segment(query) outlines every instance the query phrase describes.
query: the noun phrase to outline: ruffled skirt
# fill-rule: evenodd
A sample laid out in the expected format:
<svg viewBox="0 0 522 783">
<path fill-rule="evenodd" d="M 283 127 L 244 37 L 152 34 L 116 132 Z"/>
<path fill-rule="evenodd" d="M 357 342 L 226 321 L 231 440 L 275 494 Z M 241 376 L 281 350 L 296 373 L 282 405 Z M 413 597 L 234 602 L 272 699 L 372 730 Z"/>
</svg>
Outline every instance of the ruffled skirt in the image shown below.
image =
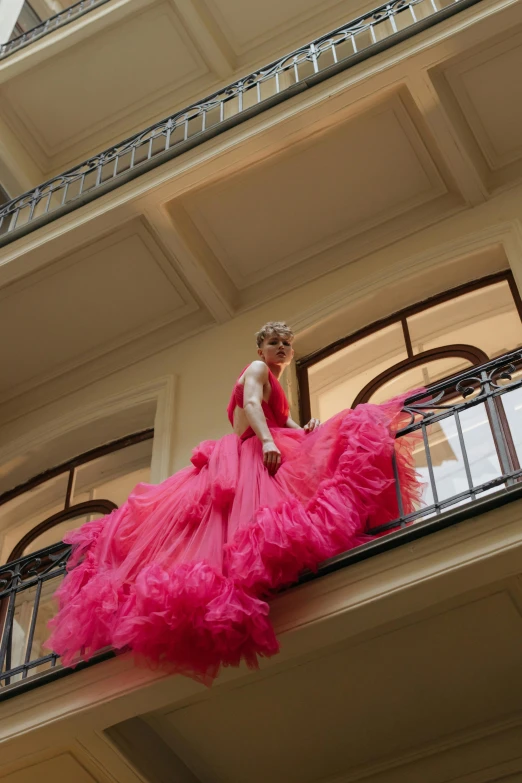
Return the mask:
<svg viewBox="0 0 522 783">
<path fill-rule="evenodd" d="M 52 634 L 46 645 L 60 655 L 64 665 L 72 665 L 104 647 L 131 650 L 150 665 L 185 674 L 209 685 L 222 666 L 237 665 L 243 660 L 251 667 L 257 667 L 259 658 L 277 653 L 279 647 L 269 617 L 269 607 L 265 599 L 276 590 L 294 583 L 305 568 L 315 570 L 320 562 L 369 540 L 367 528 L 395 520 L 399 516 L 391 453 L 396 452 L 403 507 L 407 514 L 419 502 L 420 489 L 412 465 L 412 443 L 406 438 L 393 438 L 400 421 L 402 398 L 380 406 L 367 404 L 338 414 L 312 433 L 289 429 L 272 429 L 275 441 L 282 454 L 282 464 L 274 477 L 263 466 L 261 444 L 255 437 L 242 441 L 234 434 L 198 445 L 189 466 L 158 485 L 139 484 L 124 504 L 106 517 L 87 523 L 64 539 L 74 546 L 66 577 L 58 591 L 59 611 L 51 622 Z"/>
</svg>

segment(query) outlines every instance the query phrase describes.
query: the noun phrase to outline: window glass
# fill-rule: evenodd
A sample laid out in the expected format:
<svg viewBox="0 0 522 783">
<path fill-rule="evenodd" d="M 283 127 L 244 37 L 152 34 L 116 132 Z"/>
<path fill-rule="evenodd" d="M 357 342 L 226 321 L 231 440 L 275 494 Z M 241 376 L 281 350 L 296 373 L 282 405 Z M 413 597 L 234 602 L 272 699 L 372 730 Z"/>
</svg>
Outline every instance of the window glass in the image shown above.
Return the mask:
<svg viewBox="0 0 522 783">
<path fill-rule="evenodd" d="M 24 549 L 22 556 L 25 556 L 52 545 L 62 540 L 66 533 L 79 527 L 85 523 L 102 516 L 102 514 L 97 513 L 86 516 L 87 515 L 66 520 L 55 525 L 50 529 L 44 532 L 31 541 Z"/>
<path fill-rule="evenodd" d="M 47 481 L 1 505 L 0 510 L 1 562 L 5 563 L 14 547 L 21 538 L 45 519 L 63 510 L 69 474 L 65 473 Z"/>
<path fill-rule="evenodd" d="M 407 318 L 413 350 L 415 354 L 431 349 L 454 344 L 464 344 L 476 346 L 484 351 L 490 359 L 515 349 L 522 344 L 522 325 L 507 280 L 472 291 L 437 305 Z"/>
<path fill-rule="evenodd" d="M 492 359 L 522 346 L 522 324 L 507 279 L 462 294 L 406 318 L 411 340 L 413 355 L 454 345 L 470 345 Z M 399 315 L 397 322 L 353 343 L 308 367 L 311 415 L 325 421 L 340 410 L 350 407 L 363 389 L 386 370 L 408 358 Z M 376 403 L 420 386 L 426 386 L 471 366 L 470 361 L 457 358 L 435 359 L 422 367 L 408 370 L 384 384 L 370 399 Z"/>
<path fill-rule="evenodd" d="M 10 39 L 12 39 L 34 28 L 42 21 L 29 3 L 25 1 L 12 34 Z"/>
<path fill-rule="evenodd" d="M 420 366 L 408 369 L 379 387 L 369 400 L 369 402 L 377 404 L 409 391 L 432 384 L 449 376 L 467 369 L 473 365 L 470 361 L 456 357 L 448 357 L 441 359 L 436 359 Z"/>
<path fill-rule="evenodd" d="M 438 501 L 440 502 L 470 490 L 461 444 L 454 416 L 450 416 L 426 426 L 426 443 L 420 438 L 414 451 L 414 462 L 416 470 L 424 487 L 423 504 L 429 506 L 435 501 L 428 463 L 428 452 Z M 467 456 L 472 487 L 476 488 L 501 476 L 500 466 L 488 417 L 484 404 L 482 403 L 461 412 L 460 419 L 463 440 Z M 496 486 L 480 493 L 479 497 L 498 490 L 500 486 Z M 453 507 L 473 499 L 469 497 L 450 506 Z M 444 404 L 458 403 L 462 398 L 456 398 Z"/>
<path fill-rule="evenodd" d="M 312 365 L 308 370 L 311 410 L 313 416 L 325 421 L 339 411 L 350 407 L 359 392 L 370 380 L 399 362 L 407 358 L 407 354 L 401 324 L 397 323 L 371 334 Z"/>
<path fill-rule="evenodd" d="M 72 501 L 75 504 L 97 499 L 105 499 L 110 500 L 119 506 L 124 502 L 137 483 L 150 481 L 150 466 L 152 454 L 152 438 L 110 453 L 78 467 L 76 471 L 75 486 Z"/>
<path fill-rule="evenodd" d="M 49 635 L 48 622 L 54 615 L 56 611 L 56 602 L 53 596 L 64 577 L 58 576 L 42 582 L 38 604 L 36 608 L 37 587 L 34 585 L 17 593 L 15 603 L 11 637 L 8 649 L 9 659 L 9 667 L 4 660 L 4 670 L 16 668 L 24 663 L 27 655 L 29 660 L 44 656 L 48 651 L 43 646 Z M 46 662 L 30 670 L 31 675 L 40 673 L 50 668 L 50 662 Z M 11 684 L 22 680 L 22 673 L 10 677 Z M 30 650 L 28 650 L 30 635 L 34 617 L 34 624 Z"/>
<path fill-rule="evenodd" d="M 121 506 L 138 482 L 150 482 L 150 467 L 153 442 L 151 438 L 114 451 L 76 467 L 71 498 L 71 505 L 99 500 L 109 500 L 117 506 Z M 17 543 L 40 524 L 54 515 L 64 511 L 70 472 L 65 466 L 64 472 L 0 505 L 0 562 L 6 563 Z M 67 532 L 100 515 L 96 513 L 88 517 L 68 519 L 55 525 L 30 542 L 23 551 L 25 555 L 59 542 Z"/>
</svg>

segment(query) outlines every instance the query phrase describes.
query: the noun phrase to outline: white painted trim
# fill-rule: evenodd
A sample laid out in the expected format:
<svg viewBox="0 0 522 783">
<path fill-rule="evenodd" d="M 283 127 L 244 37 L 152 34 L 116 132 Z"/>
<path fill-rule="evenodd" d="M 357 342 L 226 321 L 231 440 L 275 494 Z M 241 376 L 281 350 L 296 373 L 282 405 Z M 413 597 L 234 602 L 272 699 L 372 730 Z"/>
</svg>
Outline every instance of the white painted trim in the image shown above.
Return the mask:
<svg viewBox="0 0 522 783">
<path fill-rule="evenodd" d="M 93 770 L 96 776 L 96 781 L 101 776 L 108 779 L 113 783 L 150 783 L 131 763 L 108 738 L 103 732 L 88 732 L 77 738 L 71 750 L 80 762 L 86 767 Z"/>
<path fill-rule="evenodd" d="M 151 482 L 158 483 L 168 477 L 173 445 L 172 440 L 173 434 L 175 375 L 168 375 L 96 401 L 91 404 L 78 407 L 60 417 L 50 419 L 40 426 L 30 430 L 18 438 L 0 447 L 0 464 L 4 464 L 18 456 L 39 447 L 43 447 L 60 437 L 95 421 L 148 402 L 156 403 L 156 411 L 154 423 L 155 431 L 153 446 L 151 469 Z"/>
<path fill-rule="evenodd" d="M 511 230 L 509 234 L 505 236 L 504 247 L 509 265 L 519 292 L 522 296 L 522 223 L 518 220 L 514 220 L 510 222 Z"/>
<path fill-rule="evenodd" d="M 435 758 L 440 762 L 440 756 L 457 753 L 462 759 L 465 755 L 472 758 L 480 746 L 489 741 L 494 741 L 500 736 L 509 732 L 520 732 L 522 728 L 522 711 L 504 720 L 489 722 L 472 729 L 468 729 L 394 758 L 388 758 L 369 765 L 365 765 L 346 774 L 327 778 L 320 783 L 354 783 L 358 781 L 372 781 L 375 776 L 388 775 L 391 783 L 400 779 L 412 780 L 411 773 L 418 774 L 418 780 L 424 780 L 419 764 L 426 765 L 426 780 Z M 522 755 L 465 775 L 451 778 L 451 783 L 500 783 L 500 777 L 503 773 L 522 770 Z"/>
<path fill-rule="evenodd" d="M 322 656 L 330 646 L 351 643 L 399 625 L 422 612 L 429 614 L 444 602 L 464 600 L 473 592 L 485 589 L 489 592 L 501 581 L 504 585 L 519 573 L 522 544 L 521 500 L 386 553 L 280 594 L 271 603 L 271 614 L 276 632 L 282 635 L 282 648 L 279 655 L 262 663 L 261 670 L 254 674 L 245 667 L 225 670 L 213 687 L 213 691 L 240 687 L 253 677 L 260 679 L 294 667 L 304 660 Z M 81 731 L 98 731 L 135 715 L 168 708 L 193 699 L 208 698 L 208 690 L 188 678 L 168 676 L 161 672 L 135 667 L 131 656 L 125 655 L 98 664 L 49 685 L 18 696 L 0 705 L 0 742 L 7 753 L 26 753 L 28 732 L 35 752 L 59 732 L 64 743 Z"/>
<path fill-rule="evenodd" d="M 388 271 L 385 266 L 380 266 L 379 271 L 358 283 L 350 283 L 349 288 L 339 289 L 334 293 L 319 300 L 302 312 L 301 317 L 293 319 L 293 328 L 296 335 L 316 326 L 322 321 L 361 299 L 394 283 L 407 279 L 415 272 L 425 271 L 447 262 L 473 252 L 479 252 L 491 246 L 502 244 L 514 275 L 518 266 L 519 287 L 522 291 L 522 228 L 517 219 L 491 225 L 481 231 L 475 231 L 470 234 L 448 241 L 435 248 L 431 248 L 405 258 L 402 263 L 393 265 Z"/>
<path fill-rule="evenodd" d="M 174 403 L 176 376 L 170 375 L 159 380 L 156 390 L 156 413 L 154 423 L 154 435 L 151 468 L 151 483 L 159 483 L 167 478 L 170 474 L 170 468 L 174 445 Z"/>
</svg>

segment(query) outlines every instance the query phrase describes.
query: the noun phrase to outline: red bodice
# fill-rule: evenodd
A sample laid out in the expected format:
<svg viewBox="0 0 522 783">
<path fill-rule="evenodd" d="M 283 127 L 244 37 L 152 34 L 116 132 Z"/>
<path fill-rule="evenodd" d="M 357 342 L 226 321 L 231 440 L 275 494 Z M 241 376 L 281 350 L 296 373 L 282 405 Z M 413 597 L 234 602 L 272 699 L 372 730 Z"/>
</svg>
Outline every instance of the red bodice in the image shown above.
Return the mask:
<svg viewBox="0 0 522 783">
<path fill-rule="evenodd" d="M 289 416 L 289 405 L 285 394 L 279 382 L 269 369 L 269 381 L 271 389 L 271 393 L 268 402 L 262 401 L 262 407 L 269 427 L 285 427 Z M 234 387 L 227 409 L 229 421 L 233 426 L 235 407 L 243 408 L 244 385 L 238 380 Z M 251 427 L 249 427 L 241 436 L 241 440 L 245 440 L 255 435 Z M 240 378 L 244 375 L 245 370 L 241 373 Z"/>
</svg>

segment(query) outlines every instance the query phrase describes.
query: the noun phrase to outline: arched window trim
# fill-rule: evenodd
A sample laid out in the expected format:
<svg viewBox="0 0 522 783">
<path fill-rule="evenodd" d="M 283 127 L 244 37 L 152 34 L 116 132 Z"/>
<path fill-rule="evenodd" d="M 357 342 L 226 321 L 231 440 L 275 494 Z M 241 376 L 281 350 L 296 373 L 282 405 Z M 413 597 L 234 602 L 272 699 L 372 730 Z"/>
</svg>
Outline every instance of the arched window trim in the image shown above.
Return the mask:
<svg viewBox="0 0 522 783">
<path fill-rule="evenodd" d="M 24 551 L 29 544 L 41 535 L 62 522 L 78 517 L 82 517 L 91 514 L 98 514 L 107 515 L 118 507 L 115 503 L 107 499 L 99 499 L 73 505 L 67 509 L 59 512 L 47 518 L 33 528 L 20 539 L 11 552 L 7 560 L 8 563 L 18 559 L 23 556 Z"/>
<path fill-rule="evenodd" d="M 450 358 L 461 358 L 470 361 L 472 365 L 485 363 L 490 360 L 486 353 L 477 347 L 463 344 L 456 344 L 428 350 L 397 363 L 374 378 L 359 392 L 353 403 L 353 407 L 362 403 L 368 402 L 376 391 L 383 385 L 407 370 L 439 359 Z"/>
<path fill-rule="evenodd" d="M 71 505 L 76 469 L 80 466 L 98 458 L 154 437 L 154 428 L 149 428 L 129 435 L 83 453 L 66 462 L 45 471 L 0 495 L 0 511 L 3 504 L 60 475 L 69 474 L 64 506 L 62 510 L 43 520 L 24 535 L 17 543 L 9 556 L 7 562 L 11 562 L 21 557 L 24 549 L 37 537 L 62 522 L 73 518 L 96 513 L 107 514 L 118 507 L 112 501 L 105 499 L 97 499 L 79 504 Z"/>
<path fill-rule="evenodd" d="M 508 283 L 519 316 L 522 322 L 522 300 L 511 272 L 506 270 L 454 288 L 410 306 L 338 340 L 296 361 L 298 388 L 299 407 L 301 423 L 305 424 L 311 417 L 311 408 L 308 375 L 308 368 L 327 357 L 360 340 L 393 324 L 400 323 L 402 327 L 408 358 L 404 360 L 402 370 L 414 365 L 419 354 L 414 354 L 407 322 L 407 318 L 465 294 L 504 281 Z M 449 355 L 441 353 L 460 346 L 446 346 L 433 350 L 439 353 L 441 359 Z M 358 394 L 353 404 L 362 402 L 362 392 L 378 379 L 372 379 L 368 385 Z M 478 364 L 489 359 L 486 354 L 473 346 L 466 346 L 476 351 L 480 351 L 482 357 Z M 396 365 L 385 372 L 391 372 L 398 366 Z M 432 355 L 431 360 L 439 357 Z"/>
</svg>

